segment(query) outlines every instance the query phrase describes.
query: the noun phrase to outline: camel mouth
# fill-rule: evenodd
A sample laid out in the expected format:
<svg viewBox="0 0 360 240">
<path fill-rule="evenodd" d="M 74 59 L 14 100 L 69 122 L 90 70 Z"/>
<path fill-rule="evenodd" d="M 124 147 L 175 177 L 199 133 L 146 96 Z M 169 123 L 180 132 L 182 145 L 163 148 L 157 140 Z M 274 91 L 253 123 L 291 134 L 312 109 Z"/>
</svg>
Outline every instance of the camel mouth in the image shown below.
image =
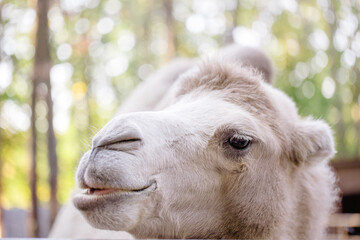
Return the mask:
<svg viewBox="0 0 360 240">
<path fill-rule="evenodd" d="M 123 199 L 127 197 L 145 194 L 155 191 L 157 189 L 157 185 L 156 181 L 152 181 L 142 187 L 136 188 L 126 188 L 120 187 L 116 188 L 110 187 L 109 188 L 105 187 L 98 188 L 94 187 L 89 187 L 83 188 L 81 192 L 77 193 L 73 198 L 73 202 L 76 208 L 83 211 L 92 209 L 98 206 L 106 204 L 106 201 L 113 202 L 119 199 Z"/>
<path fill-rule="evenodd" d="M 82 193 L 86 195 L 95 195 L 99 196 L 101 195 L 105 195 L 117 192 L 128 193 L 137 192 L 141 192 L 146 190 L 152 186 L 156 182 L 153 182 L 149 184 L 144 186 L 144 187 L 132 189 L 122 188 L 98 188 L 90 187 L 83 189 L 83 191 Z"/>
</svg>

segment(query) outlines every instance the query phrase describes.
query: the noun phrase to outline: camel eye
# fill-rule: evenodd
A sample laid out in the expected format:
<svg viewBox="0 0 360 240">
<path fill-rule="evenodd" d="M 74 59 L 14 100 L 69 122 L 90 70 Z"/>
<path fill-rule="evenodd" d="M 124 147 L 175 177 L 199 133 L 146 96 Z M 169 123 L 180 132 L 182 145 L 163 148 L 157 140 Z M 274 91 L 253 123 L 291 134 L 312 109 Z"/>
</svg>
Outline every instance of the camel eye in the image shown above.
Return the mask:
<svg viewBox="0 0 360 240">
<path fill-rule="evenodd" d="M 230 145 L 234 148 L 239 150 L 243 150 L 247 148 L 250 144 L 251 143 L 251 139 L 249 137 L 241 136 L 232 136 L 228 141 Z"/>
</svg>

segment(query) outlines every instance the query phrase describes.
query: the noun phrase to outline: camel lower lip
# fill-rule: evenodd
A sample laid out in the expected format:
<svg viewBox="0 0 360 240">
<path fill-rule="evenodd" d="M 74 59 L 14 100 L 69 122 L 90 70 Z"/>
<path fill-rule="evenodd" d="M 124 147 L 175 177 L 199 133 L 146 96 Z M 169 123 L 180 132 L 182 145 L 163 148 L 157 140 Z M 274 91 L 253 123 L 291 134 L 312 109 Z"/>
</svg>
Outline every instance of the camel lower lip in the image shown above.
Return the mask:
<svg viewBox="0 0 360 240">
<path fill-rule="evenodd" d="M 106 202 L 112 202 L 132 196 L 141 195 L 152 191 L 156 189 L 156 183 L 155 181 L 150 184 L 142 188 L 136 189 L 128 189 L 130 190 L 112 188 L 106 189 L 95 189 L 91 188 L 87 189 L 84 189 L 84 191 L 79 193 L 74 196 L 73 201 L 75 207 L 79 209 L 84 211 L 86 210 L 90 210 L 98 206 L 106 204 Z"/>
</svg>

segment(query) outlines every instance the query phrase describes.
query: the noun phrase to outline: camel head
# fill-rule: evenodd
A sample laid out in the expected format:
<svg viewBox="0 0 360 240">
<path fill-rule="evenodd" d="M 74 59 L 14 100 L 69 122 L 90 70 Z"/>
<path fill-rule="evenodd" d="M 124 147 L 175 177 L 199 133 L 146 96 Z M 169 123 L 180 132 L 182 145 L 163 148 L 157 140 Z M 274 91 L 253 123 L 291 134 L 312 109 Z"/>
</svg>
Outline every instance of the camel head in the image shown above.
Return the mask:
<svg viewBox="0 0 360 240">
<path fill-rule="evenodd" d="M 134 236 L 144 238 L 255 238 L 277 236 L 293 216 L 301 201 L 297 199 L 302 172 L 322 166 L 334 153 L 333 143 L 330 129 L 324 122 L 309 118 L 303 119 L 299 117 L 294 103 L 284 94 L 270 85 L 269 81 L 264 81 L 261 73 L 248 66 L 244 66 L 229 60 L 208 60 L 181 76 L 168 93 L 166 108 L 156 111 L 130 113 L 117 116 L 94 136 L 91 150 L 84 154 L 78 166 L 76 177 L 78 186 L 83 190 L 74 197 L 74 203 L 91 225 L 97 228 L 130 232 Z"/>
</svg>

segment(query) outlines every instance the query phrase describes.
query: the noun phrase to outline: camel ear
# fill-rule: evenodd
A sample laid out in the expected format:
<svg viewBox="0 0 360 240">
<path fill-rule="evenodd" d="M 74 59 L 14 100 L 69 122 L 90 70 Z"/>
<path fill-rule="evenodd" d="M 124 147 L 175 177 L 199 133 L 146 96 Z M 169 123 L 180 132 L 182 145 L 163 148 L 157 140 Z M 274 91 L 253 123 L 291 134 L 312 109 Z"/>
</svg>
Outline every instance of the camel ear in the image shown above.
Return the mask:
<svg viewBox="0 0 360 240">
<path fill-rule="evenodd" d="M 330 128 L 324 121 L 318 120 L 309 119 L 305 119 L 300 122 L 294 129 L 295 129 L 294 133 L 292 137 L 292 149 L 290 153 L 290 158 L 296 165 L 301 166 L 311 166 L 321 162 L 329 160 L 336 153 L 333 140 L 332 133 Z"/>
</svg>

